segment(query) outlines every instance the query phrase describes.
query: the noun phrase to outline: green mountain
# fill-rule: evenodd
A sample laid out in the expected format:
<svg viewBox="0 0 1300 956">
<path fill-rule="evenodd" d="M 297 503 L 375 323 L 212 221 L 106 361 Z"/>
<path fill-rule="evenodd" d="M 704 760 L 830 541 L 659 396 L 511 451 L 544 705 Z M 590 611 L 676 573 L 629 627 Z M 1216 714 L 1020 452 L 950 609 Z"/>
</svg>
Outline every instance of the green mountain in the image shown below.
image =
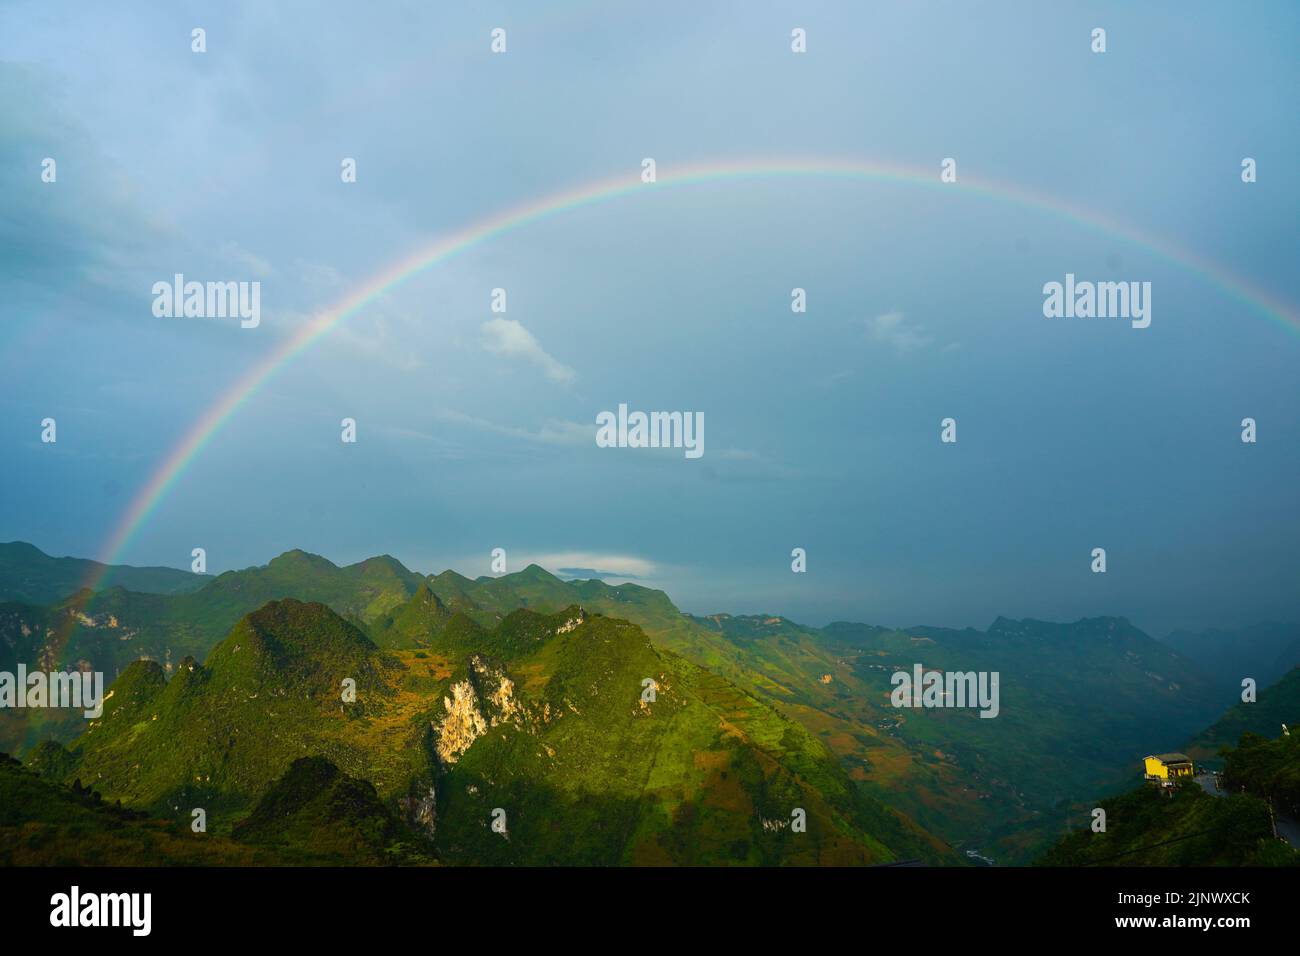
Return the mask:
<svg viewBox="0 0 1300 956">
<path fill-rule="evenodd" d="M 1276 812 L 1289 817 L 1294 821 L 1300 818 L 1300 734 L 1288 733 L 1271 740 L 1259 735 L 1247 732 L 1242 735 L 1239 745 L 1226 751 L 1223 784 L 1225 790 L 1235 793 L 1246 793 L 1269 802 Z"/>
<path fill-rule="evenodd" d="M 175 684 L 179 666 L 203 659 L 202 673 L 221 660 L 216 645 L 267 603 L 289 598 L 326 605 L 368 641 L 378 682 L 366 707 L 399 706 L 405 722 L 434 704 L 411 701 L 394 681 L 414 682 L 425 693 L 446 696 L 446 680 L 474 680 L 465 667 L 472 656 L 512 667 L 530 649 L 550 644 L 548 619 L 582 607 L 584 619 L 624 619 L 639 629 L 655 653 L 691 666 L 763 712 L 794 727 L 832 757 L 854 791 L 898 809 L 927 830 L 974 856 L 1011 864 L 1031 859 L 1063 830 L 1078 810 L 1131 781 L 1146 753 L 1177 749 L 1237 699 L 1188 659 L 1118 618 L 1087 619 L 1069 624 L 999 619 L 987 631 L 918 627 L 902 630 L 845 622 L 814 629 L 775 615 L 685 615 L 662 592 L 633 584 L 563 580 L 534 565 L 514 574 L 470 579 L 450 570 L 425 579 L 385 556 L 342 568 L 320 557 L 293 550 L 264 566 L 223 574 L 190 594 L 141 594 L 118 587 L 43 607 L 0 604 L 0 669 L 17 664 L 98 669 L 121 682 Z M 899 710 L 889 700 L 891 674 L 919 663 L 929 670 L 997 671 L 1002 675 L 1000 715 L 987 721 L 971 710 Z M 287 771 L 290 757 L 324 754 L 345 773 L 374 784 L 385 801 L 416 776 L 415 760 L 389 761 L 377 740 L 355 741 L 331 732 L 302 742 L 298 753 L 278 753 L 271 764 L 231 768 L 263 783 Z M 24 753 L 44 738 L 69 743 L 85 730 L 85 721 L 66 711 L 0 711 L 0 747 Z M 265 717 L 232 711 L 227 724 L 262 729 Z M 175 775 L 128 799 L 161 801 Z M 261 790 L 244 788 L 232 808 L 246 814 Z M 399 679 L 381 664 L 397 660 L 416 674 Z M 133 662 L 142 658 L 157 662 L 146 678 Z"/>
<path fill-rule="evenodd" d="M 406 614 L 408 648 L 382 648 L 326 606 L 288 599 L 270 603 L 241 619 L 202 664 L 183 659 L 169 681 L 157 662 L 136 662 L 115 683 L 103 716 L 67 749 L 47 745 L 33 752 L 29 764 L 66 781 L 81 778 L 110 800 L 178 821 L 203 806 L 211 832 L 289 850 L 322 851 L 317 833 L 341 806 L 354 814 L 333 848 L 344 858 L 359 841 L 373 855 L 404 843 L 377 806 L 422 832 L 440 859 L 458 863 L 864 863 L 918 857 L 938 862 L 955 859 L 944 845 L 859 788 L 820 741 L 725 681 L 652 644 L 636 625 L 569 607 L 552 616 L 518 609 L 489 630 L 462 615 L 433 614 L 423 634 Z M 340 693 L 346 678 L 355 682 L 355 700 Z M 418 590 L 426 609 L 438 606 Z"/>
<path fill-rule="evenodd" d="M 1193 759 L 1203 762 L 1218 763 L 1217 754 L 1222 747 L 1235 745 L 1246 732 L 1267 737 L 1281 733 L 1283 725 L 1300 730 L 1300 667 L 1296 667 L 1274 684 L 1260 689 L 1254 702 L 1248 703 L 1239 701 L 1210 726 L 1192 740 L 1186 751 Z"/>
<path fill-rule="evenodd" d="M 1036 862 L 1043 866 L 1300 866 L 1300 851 L 1274 836 L 1273 819 L 1276 814 L 1300 816 L 1300 735 L 1282 736 L 1272 740 L 1246 732 L 1237 747 L 1224 747 L 1225 765 L 1221 791 L 1189 778 L 1170 791 L 1146 783 L 1129 792 L 1098 802 L 1105 811 L 1106 831 L 1094 833 L 1089 825 L 1061 840 Z"/>
<path fill-rule="evenodd" d="M 1274 837 L 1273 817 L 1300 818 L 1300 735 L 1287 732 L 1269 739 L 1300 711 L 1300 668 L 1295 668 L 1277 683 L 1260 692 L 1256 703 L 1237 703 L 1184 748 L 1198 766 L 1199 780 L 1185 780 L 1171 792 L 1145 783 L 1132 791 L 1097 802 L 1106 812 L 1107 832 L 1094 834 L 1089 826 L 1069 834 L 1035 862 L 1041 865 L 1182 866 L 1300 866 L 1300 852 Z M 1223 765 L 1221 781 L 1213 784 L 1200 768 L 1217 762 Z"/>
<path fill-rule="evenodd" d="M 1005 862 L 1027 861 L 1060 832 L 1072 808 L 1128 781 L 1145 753 L 1177 747 L 1230 703 L 1193 664 L 1122 619 L 1100 618 L 1066 624 L 1000 619 L 986 631 L 912 628 L 905 631 L 841 622 L 818 630 L 775 615 L 684 615 L 660 592 L 633 584 L 609 585 L 599 581 L 564 581 L 533 565 L 519 573 L 470 580 L 451 571 L 428 579 L 439 617 L 450 621 L 453 611 L 489 627 L 517 607 L 551 613 L 570 603 L 637 623 L 655 643 L 722 677 L 816 734 L 862 787 L 953 843 Z M 917 664 L 948 670 L 996 670 L 1002 674 L 1003 712 L 997 720 L 986 720 L 969 711 L 900 711 L 889 704 L 889 675 Z"/>
<path fill-rule="evenodd" d="M 0 666 L 26 655 L 29 664 L 40 658 L 49 666 L 74 666 L 81 661 L 112 676 L 137 659 L 158 660 L 168 672 L 185 655 L 203 658 L 240 618 L 270 601 L 286 597 L 323 603 L 363 627 L 407 602 L 423 586 L 425 580 L 387 555 L 340 568 L 326 559 L 300 551 L 290 551 L 261 567 L 223 573 L 193 592 L 173 594 L 143 593 L 116 586 L 94 593 L 83 591 L 43 608 L 20 602 L 0 603 Z"/>
<path fill-rule="evenodd" d="M 452 611 L 444 600 L 434 593 L 427 583 L 422 583 L 408 601 L 392 610 L 374 623 L 372 631 L 378 644 L 384 647 L 415 647 L 442 633 L 453 617 L 458 618 L 457 626 L 480 632 L 481 628 L 461 611 Z"/>
<path fill-rule="evenodd" d="M 294 550 L 278 557 L 265 566 L 224 573 L 191 592 L 170 594 L 141 593 L 116 586 L 94 593 L 85 590 L 44 608 L 18 602 L 0 603 L 0 670 L 13 670 L 19 662 L 46 670 L 74 668 L 103 672 L 110 683 L 134 661 L 156 660 L 169 675 L 185 656 L 201 660 L 240 618 L 272 600 L 288 597 L 324 603 L 363 628 L 411 599 L 425 580 L 386 555 L 341 568 L 321 557 Z M 75 716 L 53 712 L 0 711 L 0 748 L 18 752 L 49 736 L 66 742 L 82 730 Z"/>
<path fill-rule="evenodd" d="M 214 621 L 224 621 L 226 629 L 239 617 L 271 601 L 286 597 L 325 604 L 343 616 L 363 624 L 371 622 L 407 601 L 425 580 L 390 556 L 384 555 L 341 567 L 320 556 L 294 549 L 281 555 L 265 566 L 222 574 L 193 596 L 193 606 Z"/>
<path fill-rule="evenodd" d="M 370 782 L 348 776 L 324 757 L 300 757 L 291 764 L 285 774 L 265 792 L 249 815 L 234 826 L 234 838 L 240 842 L 275 848 L 286 859 L 301 863 L 346 861 L 348 865 L 432 863 L 426 851 L 430 849 L 417 831 L 402 822 L 393 808 L 385 805 Z"/>
<path fill-rule="evenodd" d="M 69 786 L 50 780 L 52 767 L 39 774 L 0 753 L 0 866 L 52 865 L 67 866 L 221 866 L 322 865 L 346 861 L 348 865 L 431 864 L 420 837 L 377 800 L 372 786 L 344 775 L 321 757 L 296 760 L 282 779 L 275 782 L 234 837 L 193 831 L 190 820 L 166 819 L 106 802 L 101 794 L 75 780 Z"/>
<path fill-rule="evenodd" d="M 26 542 L 0 543 L 0 602 L 17 602 L 38 605 L 54 603 L 73 594 L 91 580 L 99 581 L 99 587 L 120 586 L 137 592 L 171 594 L 195 590 L 209 580 L 209 576 L 163 567 L 107 566 L 97 561 L 68 557 L 55 558 Z"/>
<path fill-rule="evenodd" d="M 1123 795 L 1098 802 L 1106 812 L 1107 831 L 1098 834 L 1087 828 L 1077 831 L 1056 845 L 1036 862 L 1043 866 L 1197 866 L 1300 865 L 1300 854 L 1272 837 L 1267 806 L 1263 801 L 1247 795 L 1213 796 L 1193 782 L 1182 785 L 1172 794 L 1164 794 L 1156 787 L 1145 785 Z"/>
<path fill-rule="evenodd" d="M 986 631 L 912 627 L 904 631 L 842 622 L 815 631 L 774 616 L 739 617 L 718 615 L 697 621 L 711 626 L 744 652 L 745 665 L 769 680 L 768 697 L 820 734 L 874 793 L 955 844 L 1001 862 L 1021 862 L 1031 857 L 1061 830 L 1070 808 L 1130 779 L 1143 754 L 1179 745 L 1224 706 L 1198 670 L 1121 618 L 1097 618 L 1067 624 L 999 619 Z M 918 664 L 929 670 L 1000 673 L 1000 712 L 995 719 L 980 718 L 976 709 L 898 709 L 890 704 L 891 676 Z"/>
</svg>

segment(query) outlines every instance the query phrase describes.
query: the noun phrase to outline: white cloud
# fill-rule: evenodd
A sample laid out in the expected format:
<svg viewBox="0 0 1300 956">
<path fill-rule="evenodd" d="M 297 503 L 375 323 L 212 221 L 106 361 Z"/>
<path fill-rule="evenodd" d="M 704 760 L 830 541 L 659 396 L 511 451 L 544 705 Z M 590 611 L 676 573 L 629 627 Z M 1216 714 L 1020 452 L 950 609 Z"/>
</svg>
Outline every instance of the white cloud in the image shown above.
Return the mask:
<svg viewBox="0 0 1300 956">
<path fill-rule="evenodd" d="M 902 312 L 893 312 L 877 316 L 867 321 L 869 333 L 875 340 L 891 345 L 901 352 L 911 351 L 929 345 L 934 339 L 914 325 L 909 326 Z"/>
<path fill-rule="evenodd" d="M 236 264 L 249 271 L 255 277 L 259 279 L 269 277 L 273 271 L 271 264 L 265 259 L 249 251 L 234 241 L 228 240 L 220 244 L 219 255 L 226 261 Z"/>
<path fill-rule="evenodd" d="M 568 576 L 625 579 L 642 579 L 652 577 L 658 569 L 652 561 L 633 556 L 592 552 L 574 551 L 521 556 L 517 559 L 512 558 L 512 566 L 522 567 L 534 563 L 550 571 Z"/>
<path fill-rule="evenodd" d="M 421 350 L 412 344 L 410 330 L 417 321 L 416 317 L 385 295 L 367 305 L 365 311 L 351 316 L 330 328 L 325 338 L 330 347 L 350 357 L 366 355 L 399 370 L 408 372 L 420 369 L 424 365 Z M 293 334 L 309 323 L 315 322 L 330 305 L 322 305 L 318 311 L 278 310 L 273 314 L 274 324 L 285 330 L 285 334 Z"/>
<path fill-rule="evenodd" d="M 299 281 L 311 292 L 316 295 L 333 295 L 346 287 L 346 279 L 335 267 L 326 264 L 299 259 L 294 263 Z"/>
<path fill-rule="evenodd" d="M 550 418 L 536 431 L 516 426 L 506 425 L 451 410 L 435 412 L 435 417 L 441 421 L 475 428 L 506 436 L 549 445 L 578 446 L 586 445 L 594 447 L 596 424 L 586 424 Z"/>
<path fill-rule="evenodd" d="M 418 309 L 410 308 L 396 296 L 387 293 L 371 298 L 365 306 L 331 327 L 325 337 L 329 346 L 351 357 L 366 355 L 402 371 L 414 371 L 422 368 L 428 344 L 417 336 L 422 327 L 422 314 Z M 297 284 L 302 298 L 312 303 L 308 309 L 282 308 L 274 313 L 274 323 L 291 335 L 336 307 L 354 282 L 331 265 L 298 259 L 285 271 Z"/>
<path fill-rule="evenodd" d="M 562 384 L 570 384 L 577 376 L 572 368 L 560 362 L 544 350 L 534 336 L 522 324 L 515 320 L 496 318 L 485 323 L 482 327 L 485 348 L 492 353 L 509 357 L 518 357 L 537 365 L 542 368 L 549 380 Z"/>
</svg>

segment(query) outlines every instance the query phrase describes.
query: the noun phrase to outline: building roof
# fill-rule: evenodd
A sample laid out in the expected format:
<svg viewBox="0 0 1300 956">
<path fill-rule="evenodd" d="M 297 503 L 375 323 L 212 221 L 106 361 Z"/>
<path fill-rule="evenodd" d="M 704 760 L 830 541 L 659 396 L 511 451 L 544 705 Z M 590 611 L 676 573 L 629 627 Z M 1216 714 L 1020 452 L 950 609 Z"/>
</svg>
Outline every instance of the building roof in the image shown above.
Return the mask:
<svg viewBox="0 0 1300 956">
<path fill-rule="evenodd" d="M 1154 755 L 1154 758 L 1167 765 L 1178 763 L 1191 763 L 1190 759 L 1187 755 L 1180 753 L 1165 753 L 1163 754 Z"/>
</svg>

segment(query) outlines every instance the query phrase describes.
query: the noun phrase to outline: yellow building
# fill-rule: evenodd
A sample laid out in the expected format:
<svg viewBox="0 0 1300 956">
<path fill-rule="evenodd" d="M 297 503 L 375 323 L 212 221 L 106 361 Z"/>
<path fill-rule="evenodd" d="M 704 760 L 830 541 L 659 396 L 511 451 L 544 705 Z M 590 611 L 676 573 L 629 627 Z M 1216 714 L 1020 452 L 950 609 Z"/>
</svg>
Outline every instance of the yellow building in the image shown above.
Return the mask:
<svg viewBox="0 0 1300 956">
<path fill-rule="evenodd" d="M 1185 754 L 1177 753 L 1167 753 L 1144 757 L 1146 779 L 1167 781 L 1193 775 L 1194 771 L 1193 763 Z"/>
</svg>

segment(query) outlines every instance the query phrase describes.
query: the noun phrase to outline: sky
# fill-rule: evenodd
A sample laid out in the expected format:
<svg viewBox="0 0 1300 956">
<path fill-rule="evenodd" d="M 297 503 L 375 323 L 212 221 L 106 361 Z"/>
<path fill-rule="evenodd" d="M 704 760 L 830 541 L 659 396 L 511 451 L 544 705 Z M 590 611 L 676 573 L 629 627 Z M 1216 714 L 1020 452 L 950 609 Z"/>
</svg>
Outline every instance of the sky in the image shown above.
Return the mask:
<svg viewBox="0 0 1300 956">
<path fill-rule="evenodd" d="M 1300 618 L 1300 348 L 1296 178 L 1299 7 L 1294 4 L 1145 3 L 654 3 L 276 3 L 19 3 L 0 9 L 0 540 L 28 540 L 50 553 L 184 567 L 202 546 L 210 573 L 260 564 L 295 547 L 344 563 L 387 552 L 420 572 L 488 573 L 495 547 L 509 564 L 660 586 L 690 612 L 777 613 L 814 625 L 834 620 L 986 627 L 997 615 L 1062 620 L 1120 614 L 1152 632 Z M 281 366 L 222 424 L 117 547 L 124 517 L 169 455 L 232 387 L 313 320 L 422 248 L 553 196 L 621 177 L 635 187 L 490 235 L 375 297 Z M 706 451 L 597 447 L 596 416 L 623 403 L 633 410 L 703 413 Z M 1151 283 L 1151 321 L 1044 317 L 1043 286 L 1066 278 Z M 261 321 L 155 316 L 153 285 L 178 273 L 196 281 L 260 282 Z M 674 170 L 837 163 L 907 167 L 912 179 L 762 173 L 674 183 Z M 1223 287 L 1225 273 L 1276 308 Z M 940 441 L 942 419 L 957 420 L 957 442 Z M 1257 420 L 1257 442 L 1241 442 L 1244 417 Z M 792 289 L 806 289 L 807 312 L 791 311 Z M 807 571 L 792 572 L 792 548 L 806 549 Z M 494 288 L 507 290 L 507 312 L 491 311 Z M 341 442 L 342 419 L 356 420 L 356 442 Z M 1242 158 L 1256 160 L 1257 181 L 1242 182 Z M 941 161 L 952 157 L 958 180 L 941 183 Z M 57 421 L 57 442 L 41 441 L 43 419 Z M 1106 573 L 1092 572 L 1094 548 L 1106 549 Z M 791 51 L 793 29 L 805 30 L 806 53 Z M 491 51 L 493 29 L 505 29 L 506 52 Z M 342 182 L 343 159 L 356 160 L 356 182 Z M 639 182 L 648 156 L 662 181 Z"/>
</svg>

